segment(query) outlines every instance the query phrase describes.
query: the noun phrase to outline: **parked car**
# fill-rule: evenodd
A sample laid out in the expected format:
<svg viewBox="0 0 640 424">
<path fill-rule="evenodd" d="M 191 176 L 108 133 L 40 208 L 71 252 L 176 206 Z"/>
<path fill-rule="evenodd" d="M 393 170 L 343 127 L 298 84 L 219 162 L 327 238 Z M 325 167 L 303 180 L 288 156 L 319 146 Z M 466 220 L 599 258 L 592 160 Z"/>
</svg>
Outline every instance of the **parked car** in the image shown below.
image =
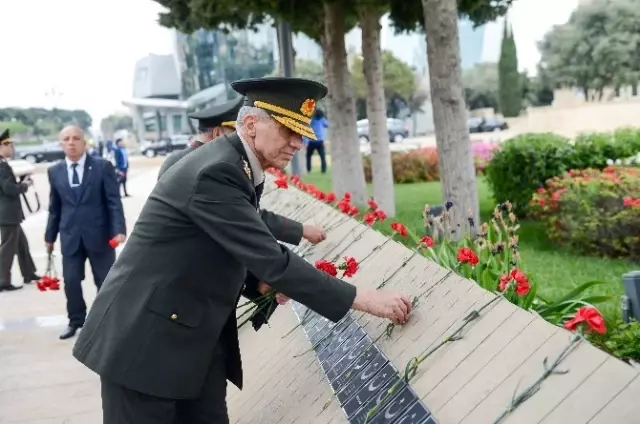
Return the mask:
<svg viewBox="0 0 640 424">
<path fill-rule="evenodd" d="M 387 127 L 389 135 L 389 142 L 400 142 L 409 137 L 409 130 L 406 124 L 402 120 L 393 118 L 387 118 Z M 369 124 L 368 119 L 364 119 L 357 122 L 357 126 L 358 136 L 361 142 L 369 142 Z"/>
<path fill-rule="evenodd" d="M 141 147 L 141 154 L 149 158 L 152 158 L 159 155 L 166 155 L 172 153 L 172 152 L 181 150 L 187 147 L 190 137 L 187 135 L 176 135 L 170 137 L 162 138 L 157 141 L 148 141 L 143 143 Z"/>
<path fill-rule="evenodd" d="M 58 142 L 47 142 L 40 145 L 23 146 L 17 145 L 14 157 L 17 159 L 25 160 L 32 164 L 44 162 L 52 162 L 64 159 L 65 156 L 63 151 Z"/>
<path fill-rule="evenodd" d="M 468 119 L 468 128 L 470 133 L 480 133 L 489 132 L 500 131 L 508 129 L 508 124 L 504 121 L 500 119 L 494 117 L 486 118 L 479 117 L 476 117 Z"/>
</svg>

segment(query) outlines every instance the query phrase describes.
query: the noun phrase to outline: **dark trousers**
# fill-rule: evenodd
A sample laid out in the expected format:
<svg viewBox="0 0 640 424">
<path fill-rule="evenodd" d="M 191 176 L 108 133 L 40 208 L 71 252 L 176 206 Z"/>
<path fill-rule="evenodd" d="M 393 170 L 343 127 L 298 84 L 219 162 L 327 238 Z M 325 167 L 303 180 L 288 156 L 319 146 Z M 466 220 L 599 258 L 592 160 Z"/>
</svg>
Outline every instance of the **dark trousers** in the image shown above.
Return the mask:
<svg viewBox="0 0 640 424">
<path fill-rule="evenodd" d="M 306 158 L 307 172 L 310 172 L 312 168 L 312 157 L 314 152 L 317 151 L 320 157 L 321 163 L 321 172 L 326 174 L 326 159 L 324 141 L 316 141 L 310 140 L 307 146 L 306 151 Z"/>
<path fill-rule="evenodd" d="M 121 186 L 123 190 L 123 195 L 128 196 L 126 185 L 127 181 L 127 170 L 118 170 L 118 178 L 119 186 Z"/>
<path fill-rule="evenodd" d="M 20 225 L 11 225 L 7 226 L 0 226 L 0 287 L 11 285 L 11 271 L 15 254 L 18 256 L 18 261 L 21 272 L 24 278 L 32 277 L 36 272 L 36 268 L 33 260 L 30 254 L 28 241 L 25 234 Z"/>
<path fill-rule="evenodd" d="M 81 284 L 85 277 L 85 263 L 88 258 L 89 260 L 96 287 L 99 290 L 115 260 L 115 250 L 111 249 L 99 253 L 86 251 L 82 241 L 77 251 L 72 255 L 64 255 L 62 259 L 63 271 L 64 290 L 67 300 L 67 309 L 70 326 L 83 327 L 86 317 L 86 305 L 83 297 L 82 286 Z"/>
<path fill-rule="evenodd" d="M 225 352 L 219 343 L 212 357 L 212 360 L 201 395 L 196 399 L 185 399 L 179 400 L 162 398 L 134 391 L 101 377 L 101 385 L 103 416 L 103 424 L 229 424 L 226 402 L 226 383 Z"/>
</svg>

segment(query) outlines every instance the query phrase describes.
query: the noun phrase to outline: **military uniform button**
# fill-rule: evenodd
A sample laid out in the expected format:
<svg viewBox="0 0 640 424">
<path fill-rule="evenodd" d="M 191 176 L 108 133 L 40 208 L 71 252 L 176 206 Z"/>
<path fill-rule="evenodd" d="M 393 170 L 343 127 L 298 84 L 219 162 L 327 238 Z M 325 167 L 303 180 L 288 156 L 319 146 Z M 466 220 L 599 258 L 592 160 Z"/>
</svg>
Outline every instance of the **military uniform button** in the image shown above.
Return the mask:
<svg viewBox="0 0 640 424">
<path fill-rule="evenodd" d="M 176 320 L 178 318 L 177 314 L 173 313 L 175 314 L 172 314 L 170 318 L 173 320 Z"/>
</svg>

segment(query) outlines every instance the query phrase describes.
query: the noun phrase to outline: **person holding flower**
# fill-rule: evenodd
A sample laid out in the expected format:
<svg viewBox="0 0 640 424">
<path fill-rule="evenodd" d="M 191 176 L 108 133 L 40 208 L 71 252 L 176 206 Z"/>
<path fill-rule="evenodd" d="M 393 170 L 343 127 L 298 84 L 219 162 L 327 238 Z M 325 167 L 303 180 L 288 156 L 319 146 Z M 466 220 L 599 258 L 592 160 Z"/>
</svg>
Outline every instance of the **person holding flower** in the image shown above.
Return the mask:
<svg viewBox="0 0 640 424">
<path fill-rule="evenodd" d="M 227 424 L 226 391 L 227 379 L 242 389 L 242 373 L 236 317 L 236 308 L 248 271 L 278 291 L 337 323 L 351 308 L 404 324 L 411 310 L 411 302 L 405 294 L 392 291 L 362 289 L 322 272 L 278 242 L 259 215 L 261 189 L 265 170 L 271 167 L 283 169 L 302 146 L 302 136 L 315 137 L 309 124 L 317 101 L 327 94 L 327 87 L 317 82 L 295 78 L 262 78 L 236 81 L 231 86 L 247 99 L 237 116 L 237 131 L 198 148 L 198 154 L 188 154 L 160 179 L 151 193 L 126 244 L 92 305 L 85 325 L 73 350 L 75 358 L 101 376 L 103 421 L 110 424 Z"/>
</svg>

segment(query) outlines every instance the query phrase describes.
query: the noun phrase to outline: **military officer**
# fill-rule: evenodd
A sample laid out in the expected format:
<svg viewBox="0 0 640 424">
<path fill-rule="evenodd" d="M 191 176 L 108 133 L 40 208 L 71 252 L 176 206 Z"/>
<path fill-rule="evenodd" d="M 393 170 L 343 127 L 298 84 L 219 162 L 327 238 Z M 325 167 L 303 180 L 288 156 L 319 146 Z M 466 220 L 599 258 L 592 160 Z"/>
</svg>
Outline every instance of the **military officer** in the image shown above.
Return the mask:
<svg viewBox="0 0 640 424">
<path fill-rule="evenodd" d="M 270 283 L 273 289 L 299 301 L 336 323 L 352 308 L 400 323 L 406 322 L 411 308 L 410 300 L 402 293 L 359 288 L 323 273 L 279 243 L 257 213 L 264 170 L 270 167 L 283 168 L 302 146 L 302 136 L 314 137 L 309 123 L 317 101 L 326 95 L 328 89 L 320 83 L 296 78 L 264 78 L 236 81 L 231 86 L 247 98 L 247 104 L 239 111 L 234 134 L 222 136 L 179 161 L 157 183 L 140 214 L 134 230 L 97 296 L 73 351 L 74 357 L 101 376 L 104 424 L 227 424 L 226 379 L 242 389 L 242 374 L 235 310 L 247 271 Z"/>
<path fill-rule="evenodd" d="M 165 160 L 159 172 L 158 179 L 172 166 L 192 151 L 215 139 L 221 135 L 234 133 L 237 115 L 244 102 L 244 97 L 239 95 L 239 98 L 221 105 L 215 106 L 189 116 L 193 119 L 197 119 L 199 135 L 186 149 L 171 155 Z M 303 237 L 314 244 L 321 242 L 326 238 L 326 234 L 321 227 L 309 225 L 303 225 L 297 222 L 262 209 L 260 211 L 261 217 L 267 226 L 278 240 L 289 244 L 298 245 Z"/>
<path fill-rule="evenodd" d="M 238 98 L 220 105 L 213 106 L 196 113 L 189 115 L 189 117 L 198 121 L 198 135 L 196 139 L 191 142 L 189 146 L 183 150 L 172 154 L 167 157 L 160 168 L 158 179 L 173 165 L 179 160 L 195 149 L 223 134 L 229 134 L 235 131 L 235 123 L 238 112 L 245 99 L 241 96 Z"/>
<path fill-rule="evenodd" d="M 24 194 L 33 183 L 29 177 L 19 183 L 8 161 L 14 155 L 14 146 L 8 129 L 0 133 L 0 268 L 0 291 L 14 291 L 24 286 L 14 286 L 11 282 L 11 272 L 14 256 L 18 255 L 18 261 L 23 277 L 24 283 L 30 283 L 40 278 L 36 273 L 36 268 L 29 250 L 28 240 L 20 225 L 24 218 L 20 196 Z"/>
</svg>

